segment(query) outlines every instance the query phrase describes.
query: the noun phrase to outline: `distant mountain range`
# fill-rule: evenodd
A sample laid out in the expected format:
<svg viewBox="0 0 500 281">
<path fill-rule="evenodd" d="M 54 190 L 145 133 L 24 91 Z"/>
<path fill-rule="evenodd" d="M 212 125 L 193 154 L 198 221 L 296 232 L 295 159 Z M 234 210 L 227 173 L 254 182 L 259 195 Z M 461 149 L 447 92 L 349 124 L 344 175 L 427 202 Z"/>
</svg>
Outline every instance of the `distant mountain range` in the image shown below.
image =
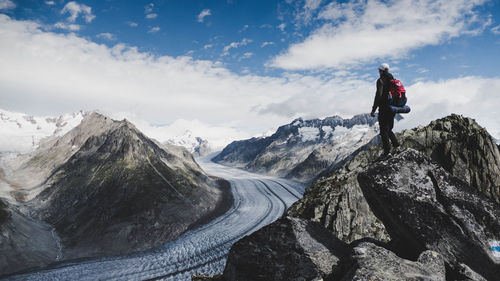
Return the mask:
<svg viewBox="0 0 500 281">
<path fill-rule="evenodd" d="M 373 118 L 368 114 L 363 114 L 347 119 L 336 116 L 320 119 L 305 120 L 298 118 L 289 124 L 279 127 L 277 131 L 270 136 L 232 142 L 220 153 L 212 160 L 222 164 L 243 168 L 255 172 L 285 177 L 304 182 L 308 182 L 331 165 L 339 162 L 356 150 L 367 144 L 376 136 L 378 131 L 377 118 Z"/>
<path fill-rule="evenodd" d="M 42 139 L 49 137 L 55 137 L 62 136 L 80 123 L 89 113 L 84 111 L 61 115 L 56 117 L 50 116 L 37 116 L 27 115 L 22 113 L 12 112 L 0 109 L 0 151 L 27 152 L 34 150 L 38 145 Z"/>
<path fill-rule="evenodd" d="M 32 153 L 0 160 L 0 193 L 3 197 L 0 208 L 0 251 L 4 257 L 0 261 L 0 272 L 6 273 L 34 266 L 42 266 L 55 261 L 85 257 L 122 254 L 152 248 L 178 236 L 197 223 L 223 208 L 223 199 L 228 199 L 228 191 L 219 188 L 216 182 L 204 173 L 185 148 L 161 143 L 148 138 L 127 120 L 116 121 L 95 112 L 87 114 L 80 124 L 62 136 L 42 141 L 38 148 Z M 23 238 L 37 236 L 32 240 Z"/>
<path fill-rule="evenodd" d="M 8 111 L 0 109 L 0 152 L 18 152 L 25 153 L 30 152 L 36 149 L 42 140 L 58 137 L 63 135 L 78 125 L 87 116 L 92 112 L 82 111 L 56 116 L 35 116 L 22 113 Z M 166 140 L 158 140 L 164 143 L 185 147 L 189 151 L 195 156 L 204 156 L 212 152 L 216 149 L 205 139 L 200 136 L 196 136 L 187 128 L 183 134 L 172 137 Z"/>
</svg>

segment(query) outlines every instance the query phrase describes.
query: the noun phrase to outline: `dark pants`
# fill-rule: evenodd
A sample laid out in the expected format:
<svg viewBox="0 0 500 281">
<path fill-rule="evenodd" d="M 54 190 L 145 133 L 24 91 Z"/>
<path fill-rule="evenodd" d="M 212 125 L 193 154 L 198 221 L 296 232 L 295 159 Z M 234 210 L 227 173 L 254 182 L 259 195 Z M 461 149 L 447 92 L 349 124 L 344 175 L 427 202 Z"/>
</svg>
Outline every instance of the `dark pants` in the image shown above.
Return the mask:
<svg viewBox="0 0 500 281">
<path fill-rule="evenodd" d="M 392 142 L 393 147 L 398 147 L 399 143 L 396 137 L 392 131 L 394 124 L 394 120 L 395 114 L 389 111 L 385 110 L 380 110 L 379 113 L 378 118 L 380 129 L 380 134 L 382 138 L 383 149 L 385 154 L 390 153 L 391 145 L 390 147 L 390 142 Z"/>
</svg>

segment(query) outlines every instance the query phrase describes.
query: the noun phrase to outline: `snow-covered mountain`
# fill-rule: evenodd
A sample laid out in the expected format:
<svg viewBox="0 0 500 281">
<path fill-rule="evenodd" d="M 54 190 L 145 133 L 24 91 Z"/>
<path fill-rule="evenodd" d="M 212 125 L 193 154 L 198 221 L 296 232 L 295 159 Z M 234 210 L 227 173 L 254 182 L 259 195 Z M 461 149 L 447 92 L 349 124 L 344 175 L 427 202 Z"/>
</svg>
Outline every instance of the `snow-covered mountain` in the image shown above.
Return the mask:
<svg viewBox="0 0 500 281">
<path fill-rule="evenodd" d="M 377 135 L 378 131 L 377 119 L 365 114 L 346 119 L 336 116 L 320 119 L 304 120 L 300 117 L 287 125 L 282 126 L 271 136 L 232 142 L 217 156 L 213 160 L 220 163 L 247 169 L 251 171 L 290 178 L 304 182 L 308 182 L 328 167 L 343 160 L 353 152 L 369 142 Z"/>
<path fill-rule="evenodd" d="M 190 151 L 195 157 L 204 156 L 214 151 L 214 150 L 211 146 L 208 141 L 200 137 L 194 136 L 190 130 L 186 130 L 183 134 L 172 138 L 170 138 L 166 141 L 164 143 L 180 146 L 184 147 Z"/>
<path fill-rule="evenodd" d="M 75 112 L 58 116 L 34 116 L 16 112 L 12 112 L 0 109 L 0 151 L 19 152 L 28 152 L 34 150 L 38 145 L 42 139 L 50 137 L 57 137 L 63 135 L 78 125 L 89 113 L 84 111 Z"/>
<path fill-rule="evenodd" d="M 41 141 L 61 136 L 73 129 L 87 116 L 91 113 L 83 110 L 58 116 L 35 116 L 17 112 L 13 112 L 0 109 L 0 152 L 7 152 L 26 153 L 35 150 L 39 145 Z M 156 136 L 153 132 L 154 137 L 160 142 L 184 147 L 195 156 L 204 156 L 216 150 L 207 140 L 199 136 L 195 136 L 188 128 L 184 133 L 173 137 L 165 137 L 173 134 L 166 134 L 162 137 Z"/>
</svg>

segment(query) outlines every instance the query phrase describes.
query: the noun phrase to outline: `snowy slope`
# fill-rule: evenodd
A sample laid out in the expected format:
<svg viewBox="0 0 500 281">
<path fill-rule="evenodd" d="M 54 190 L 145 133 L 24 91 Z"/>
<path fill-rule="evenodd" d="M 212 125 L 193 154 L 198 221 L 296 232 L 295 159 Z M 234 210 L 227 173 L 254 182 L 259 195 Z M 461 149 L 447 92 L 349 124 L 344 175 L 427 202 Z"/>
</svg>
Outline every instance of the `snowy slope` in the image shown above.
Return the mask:
<svg viewBox="0 0 500 281">
<path fill-rule="evenodd" d="M 164 143 L 185 147 L 187 149 L 196 157 L 200 156 L 204 156 L 214 151 L 214 150 L 211 146 L 208 141 L 199 137 L 194 136 L 190 130 L 186 130 L 182 135 L 176 136 L 165 141 Z"/>
<path fill-rule="evenodd" d="M 0 109 L 0 152 L 19 152 L 23 153 L 31 151 L 35 149 L 42 139 L 53 136 L 61 136 L 78 125 L 84 117 L 88 115 L 88 112 L 82 111 L 57 116 L 32 116 L 21 113 L 8 111 Z"/>
</svg>

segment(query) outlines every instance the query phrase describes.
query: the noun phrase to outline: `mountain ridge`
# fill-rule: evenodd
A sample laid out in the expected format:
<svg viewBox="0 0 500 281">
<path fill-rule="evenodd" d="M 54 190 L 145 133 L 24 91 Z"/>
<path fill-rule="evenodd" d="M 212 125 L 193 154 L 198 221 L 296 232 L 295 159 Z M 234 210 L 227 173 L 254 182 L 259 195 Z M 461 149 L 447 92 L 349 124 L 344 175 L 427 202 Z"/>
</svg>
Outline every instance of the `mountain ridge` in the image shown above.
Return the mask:
<svg viewBox="0 0 500 281">
<path fill-rule="evenodd" d="M 360 114 L 348 119 L 344 119 L 338 116 L 328 117 L 324 119 L 317 119 L 305 120 L 301 118 L 297 118 L 290 123 L 279 127 L 275 133 L 270 136 L 232 142 L 219 154 L 212 160 L 222 164 L 246 169 L 250 171 L 284 177 L 304 182 L 310 181 L 328 166 L 340 161 L 354 151 L 371 140 L 377 133 L 376 123 L 377 119 L 372 117 L 368 114 Z"/>
</svg>

